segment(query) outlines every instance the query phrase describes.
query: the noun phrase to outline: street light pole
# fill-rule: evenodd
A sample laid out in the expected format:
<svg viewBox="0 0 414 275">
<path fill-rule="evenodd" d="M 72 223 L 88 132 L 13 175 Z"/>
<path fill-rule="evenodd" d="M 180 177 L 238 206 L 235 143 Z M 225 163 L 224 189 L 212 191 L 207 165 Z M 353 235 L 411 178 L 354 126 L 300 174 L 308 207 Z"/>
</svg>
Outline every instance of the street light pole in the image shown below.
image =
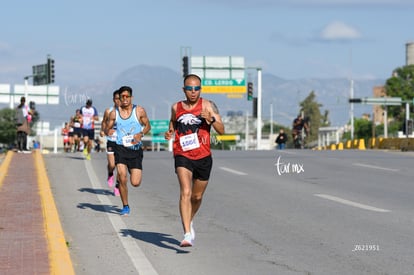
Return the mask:
<svg viewBox="0 0 414 275">
<path fill-rule="evenodd" d="M 246 110 L 246 114 L 245 131 L 245 150 L 247 151 L 249 148 L 248 144 L 249 140 L 249 115 L 247 111 Z"/>
<path fill-rule="evenodd" d="M 351 128 L 351 140 L 355 139 L 354 138 L 354 103 L 351 103 L 350 106 L 350 110 Z M 350 98 L 354 98 L 353 80 L 351 78 L 350 87 Z"/>
<path fill-rule="evenodd" d="M 27 76 L 24 78 L 25 92 L 25 97 L 27 101 L 28 93 L 28 80 L 29 76 Z"/>
<path fill-rule="evenodd" d="M 406 134 L 406 138 L 408 138 L 411 133 L 408 132 L 408 123 L 410 116 L 409 111 L 410 113 L 410 109 L 409 104 L 410 103 L 406 102 L 406 115 L 405 124 Z"/>
<path fill-rule="evenodd" d="M 262 72 L 261 68 L 257 68 L 258 91 L 257 104 L 257 150 L 261 149 L 262 129 Z"/>
<path fill-rule="evenodd" d="M 259 67 L 246 67 L 246 69 L 256 69 L 257 71 L 257 88 L 258 92 L 257 97 L 257 127 L 256 140 L 257 138 L 256 146 L 256 150 L 258 150 L 261 148 L 262 130 L 262 69 Z"/>
<path fill-rule="evenodd" d="M 273 134 L 273 101 L 270 105 L 270 135 L 272 138 Z"/>
</svg>

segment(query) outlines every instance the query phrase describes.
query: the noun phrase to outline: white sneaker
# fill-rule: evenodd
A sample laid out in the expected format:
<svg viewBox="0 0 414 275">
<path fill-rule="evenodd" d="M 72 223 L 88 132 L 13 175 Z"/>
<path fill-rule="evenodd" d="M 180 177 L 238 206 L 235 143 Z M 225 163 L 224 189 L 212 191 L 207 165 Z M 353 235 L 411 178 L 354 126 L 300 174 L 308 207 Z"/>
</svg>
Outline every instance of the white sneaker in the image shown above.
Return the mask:
<svg viewBox="0 0 414 275">
<path fill-rule="evenodd" d="M 180 247 L 190 247 L 192 246 L 192 242 L 191 237 L 192 239 L 191 233 L 186 233 L 185 235 L 184 233 L 184 238 L 182 242 L 180 243 Z"/>
<path fill-rule="evenodd" d="M 190 226 L 191 240 L 194 241 L 195 239 L 195 231 L 193 225 L 193 221 L 192 223 L 191 221 Z"/>
</svg>

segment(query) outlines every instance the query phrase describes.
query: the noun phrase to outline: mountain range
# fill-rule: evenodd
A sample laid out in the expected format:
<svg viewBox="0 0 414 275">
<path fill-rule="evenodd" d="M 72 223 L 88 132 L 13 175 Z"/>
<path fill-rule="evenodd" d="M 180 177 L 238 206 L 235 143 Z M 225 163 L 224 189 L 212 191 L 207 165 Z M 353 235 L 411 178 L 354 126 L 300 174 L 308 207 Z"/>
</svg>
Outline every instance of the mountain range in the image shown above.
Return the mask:
<svg viewBox="0 0 414 275">
<path fill-rule="evenodd" d="M 83 85 L 72 83 L 60 84 L 60 103 L 56 105 L 36 105 L 42 121 L 49 121 L 52 128 L 62 126 L 77 109 L 84 105 L 87 99 L 91 98 L 101 116 L 105 109 L 112 105 L 112 94 L 114 90 L 124 85 L 129 86 L 133 89 L 133 102 L 145 108 L 150 119 L 169 119 L 171 104 L 184 98 L 181 86 L 183 86 L 181 73 L 165 67 L 157 66 L 138 65 L 127 69 L 111 80 Z M 321 112 L 329 110 L 329 117 L 332 126 L 344 126 L 349 120 L 350 79 L 285 79 L 263 72 L 262 79 L 262 119 L 269 121 L 273 112 L 273 122 L 289 127 L 299 112 L 299 103 L 305 99 L 312 90 L 316 95 L 316 101 L 322 105 Z M 245 94 L 240 98 L 230 98 L 223 94 L 202 94 L 203 97 L 213 100 L 218 107 L 222 116 L 230 114 L 252 114 L 252 101 L 248 101 Z M 361 80 L 355 79 L 354 84 L 354 97 L 372 97 L 373 86 L 379 86 L 385 83 L 385 79 L 367 79 Z M 355 117 L 360 117 L 365 113 L 372 114 L 372 105 L 355 105 L 354 110 Z M 257 94 L 257 83 L 253 79 L 255 97 Z"/>
</svg>

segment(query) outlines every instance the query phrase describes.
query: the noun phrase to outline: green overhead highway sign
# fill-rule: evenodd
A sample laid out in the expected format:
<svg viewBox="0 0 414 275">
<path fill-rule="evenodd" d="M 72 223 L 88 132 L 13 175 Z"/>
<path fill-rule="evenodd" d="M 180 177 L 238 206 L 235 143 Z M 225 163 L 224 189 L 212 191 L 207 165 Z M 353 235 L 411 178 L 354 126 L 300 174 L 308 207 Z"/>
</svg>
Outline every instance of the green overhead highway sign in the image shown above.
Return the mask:
<svg viewBox="0 0 414 275">
<path fill-rule="evenodd" d="M 151 128 L 151 132 L 150 130 L 151 136 L 151 141 L 154 143 L 164 143 L 169 142 L 164 138 L 164 134 L 169 128 L 169 120 L 151 120 L 150 122 Z"/>
<path fill-rule="evenodd" d="M 246 84 L 245 79 L 235 80 L 237 79 L 203 79 L 202 82 L 202 86 L 245 86 Z"/>
<path fill-rule="evenodd" d="M 169 127 L 169 120 L 150 120 L 151 129 L 151 133 L 154 134 L 163 133 L 167 131 Z"/>
<path fill-rule="evenodd" d="M 202 81 L 202 93 L 215 93 L 238 94 L 242 94 L 246 93 L 245 67 L 244 62 L 244 57 L 234 56 L 191 56 L 191 72 L 201 77 Z"/>
</svg>

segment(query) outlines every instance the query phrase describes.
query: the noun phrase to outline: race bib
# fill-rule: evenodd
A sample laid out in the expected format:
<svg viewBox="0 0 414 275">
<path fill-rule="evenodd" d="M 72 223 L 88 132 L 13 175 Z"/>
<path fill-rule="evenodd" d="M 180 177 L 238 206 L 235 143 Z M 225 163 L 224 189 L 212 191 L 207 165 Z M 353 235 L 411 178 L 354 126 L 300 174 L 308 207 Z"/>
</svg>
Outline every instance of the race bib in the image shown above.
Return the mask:
<svg viewBox="0 0 414 275">
<path fill-rule="evenodd" d="M 81 126 L 80 122 L 75 122 L 74 125 L 75 128 L 80 128 Z"/>
<path fill-rule="evenodd" d="M 192 150 L 200 147 L 200 146 L 197 134 L 196 133 L 192 133 L 194 134 L 191 134 L 180 137 L 180 144 L 184 152 L 185 151 Z"/>
<path fill-rule="evenodd" d="M 127 135 L 123 137 L 122 136 L 122 140 L 123 146 L 128 147 L 135 145 L 131 143 L 135 140 L 134 139 L 133 135 Z"/>
<path fill-rule="evenodd" d="M 88 126 L 92 124 L 92 121 L 90 117 L 84 117 L 83 119 L 83 123 L 84 125 L 88 125 Z"/>
</svg>

